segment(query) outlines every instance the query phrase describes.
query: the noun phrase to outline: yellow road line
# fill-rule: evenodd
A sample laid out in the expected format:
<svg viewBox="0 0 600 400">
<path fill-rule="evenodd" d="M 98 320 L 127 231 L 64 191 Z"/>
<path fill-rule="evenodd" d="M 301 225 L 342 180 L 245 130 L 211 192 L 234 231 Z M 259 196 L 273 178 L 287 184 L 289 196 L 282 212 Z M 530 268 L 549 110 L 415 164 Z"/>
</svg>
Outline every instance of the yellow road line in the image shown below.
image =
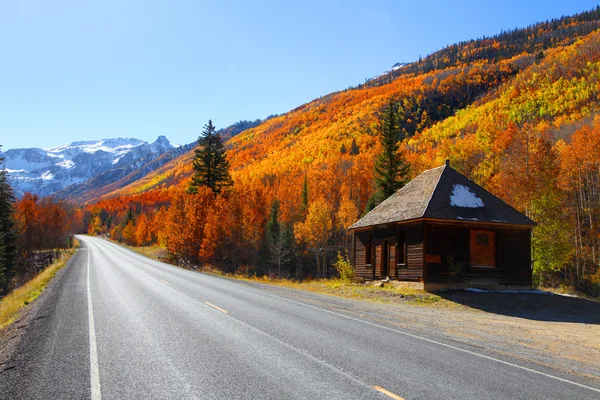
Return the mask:
<svg viewBox="0 0 600 400">
<path fill-rule="evenodd" d="M 163 280 L 161 280 L 159 281 L 167 285 L 171 285 L 169 283 Z"/>
<path fill-rule="evenodd" d="M 393 399 L 398 400 L 405 400 L 405 399 L 383 388 L 379 386 L 373 386 L 373 390 L 374 389 L 380 392 Z"/>
<path fill-rule="evenodd" d="M 205 302 L 205 304 L 223 313 L 228 314 L 228 311 L 225 310 L 208 302 Z"/>
</svg>

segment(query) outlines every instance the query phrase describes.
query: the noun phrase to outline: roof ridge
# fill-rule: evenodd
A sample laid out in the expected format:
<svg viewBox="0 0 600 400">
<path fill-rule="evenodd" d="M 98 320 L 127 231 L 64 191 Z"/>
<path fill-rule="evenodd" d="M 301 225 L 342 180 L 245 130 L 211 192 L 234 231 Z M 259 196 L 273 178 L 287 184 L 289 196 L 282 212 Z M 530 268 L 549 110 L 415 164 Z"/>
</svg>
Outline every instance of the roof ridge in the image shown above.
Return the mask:
<svg viewBox="0 0 600 400">
<path fill-rule="evenodd" d="M 436 183 L 435 184 L 434 189 L 431 194 L 431 195 L 427 201 L 427 205 L 424 210 L 421 216 L 422 219 L 427 213 L 429 209 L 431 201 L 439 187 L 439 183 L 440 183 L 442 177 L 446 171 L 446 168 L 452 168 L 447 164 L 438 167 L 430 169 L 431 170 L 439 168 L 443 168 L 443 170 L 440 174 Z"/>
</svg>

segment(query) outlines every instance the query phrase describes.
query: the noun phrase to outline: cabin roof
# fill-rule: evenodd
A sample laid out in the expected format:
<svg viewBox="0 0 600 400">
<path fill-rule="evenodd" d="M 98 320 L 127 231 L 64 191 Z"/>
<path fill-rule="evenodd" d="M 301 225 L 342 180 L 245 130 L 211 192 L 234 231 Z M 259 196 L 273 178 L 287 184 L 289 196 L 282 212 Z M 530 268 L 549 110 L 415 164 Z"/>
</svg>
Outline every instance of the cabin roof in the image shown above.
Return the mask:
<svg viewBox="0 0 600 400">
<path fill-rule="evenodd" d="M 537 224 L 520 212 L 452 168 L 447 164 L 443 166 L 425 171 L 380 204 L 349 228 L 354 229 L 370 226 L 424 218 L 465 221 L 534 226 Z"/>
</svg>

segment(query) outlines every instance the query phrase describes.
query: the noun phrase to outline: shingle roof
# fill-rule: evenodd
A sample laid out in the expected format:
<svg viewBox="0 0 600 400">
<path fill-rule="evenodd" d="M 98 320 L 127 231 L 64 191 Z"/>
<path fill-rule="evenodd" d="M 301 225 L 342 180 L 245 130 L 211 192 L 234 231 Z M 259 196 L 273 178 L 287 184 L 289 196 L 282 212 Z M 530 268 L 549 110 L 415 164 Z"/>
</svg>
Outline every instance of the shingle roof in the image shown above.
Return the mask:
<svg viewBox="0 0 600 400">
<path fill-rule="evenodd" d="M 496 223 L 535 226 L 536 223 L 495 196 L 449 166 L 446 165 L 423 172 L 394 194 L 385 200 L 362 218 L 348 228 L 355 229 L 375 225 L 425 218 Z"/>
</svg>

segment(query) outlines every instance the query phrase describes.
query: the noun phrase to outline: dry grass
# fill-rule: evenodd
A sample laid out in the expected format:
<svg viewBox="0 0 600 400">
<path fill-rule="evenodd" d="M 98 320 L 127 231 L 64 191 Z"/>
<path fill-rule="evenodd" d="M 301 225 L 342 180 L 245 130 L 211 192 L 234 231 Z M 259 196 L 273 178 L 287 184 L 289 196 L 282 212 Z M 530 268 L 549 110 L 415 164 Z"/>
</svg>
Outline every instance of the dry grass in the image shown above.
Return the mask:
<svg viewBox="0 0 600 400">
<path fill-rule="evenodd" d="M 427 305 L 447 302 L 439 296 L 419 289 L 396 287 L 388 283 L 382 287 L 366 284 L 351 283 L 338 279 L 327 279 L 298 281 L 283 279 L 272 279 L 265 277 L 259 278 L 247 277 L 240 275 L 222 275 L 236 279 L 261 283 L 330 295 L 346 298 L 365 300 L 384 303 L 407 303 L 419 305 Z"/>
<path fill-rule="evenodd" d="M 111 242 L 124 247 L 139 254 L 147 257 L 157 261 L 166 262 L 165 260 L 167 253 L 165 249 L 158 245 L 142 246 L 134 246 L 128 245 L 122 242 L 117 241 L 107 237 L 103 238 Z"/>
<path fill-rule="evenodd" d="M 161 247 L 157 245 L 149 246 L 137 247 L 126 245 L 124 246 L 137 253 L 158 261 L 163 261 L 166 256 L 166 251 Z M 123 243 L 119 243 L 117 244 L 124 245 Z"/>
<path fill-rule="evenodd" d="M 54 263 L 41 272 L 27 283 L 8 294 L 0 301 L 0 330 L 12 323 L 19 313 L 21 309 L 38 298 L 57 271 L 64 267 L 69 259 L 75 253 L 74 249 L 66 252 Z M 74 238 L 74 248 L 79 247 L 79 242 Z"/>
</svg>

